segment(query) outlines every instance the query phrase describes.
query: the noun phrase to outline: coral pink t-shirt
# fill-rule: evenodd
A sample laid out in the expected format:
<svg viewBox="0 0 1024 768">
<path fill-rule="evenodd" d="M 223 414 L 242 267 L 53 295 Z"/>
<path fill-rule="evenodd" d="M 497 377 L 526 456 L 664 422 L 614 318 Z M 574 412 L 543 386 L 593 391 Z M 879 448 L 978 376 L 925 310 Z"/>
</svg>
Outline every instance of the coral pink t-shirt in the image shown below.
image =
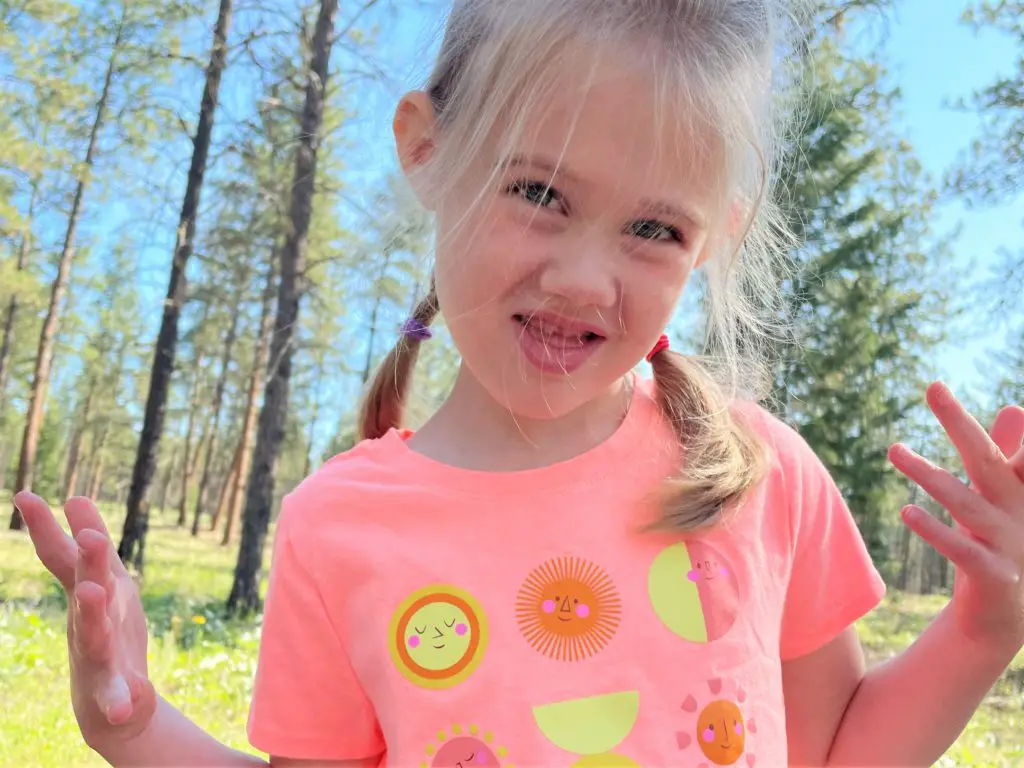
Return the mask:
<svg viewBox="0 0 1024 768">
<path fill-rule="evenodd" d="M 512 473 L 480 473 L 439 464 L 411 450 L 398 431 L 333 458 L 287 497 L 278 525 L 249 730 L 251 743 L 267 753 L 298 759 L 380 758 L 380 765 L 420 768 L 526 768 L 532 766 L 759 766 L 779 768 L 788 764 L 780 663 L 818 649 L 877 604 L 885 590 L 844 502 L 822 464 L 796 433 L 756 407 L 742 407 L 773 453 L 771 472 L 746 504 L 715 531 L 690 539 L 641 531 L 655 514 L 646 497 L 671 469 L 677 453 L 648 387 L 638 387 L 624 422 L 609 440 L 577 458 L 544 468 Z"/>
</svg>

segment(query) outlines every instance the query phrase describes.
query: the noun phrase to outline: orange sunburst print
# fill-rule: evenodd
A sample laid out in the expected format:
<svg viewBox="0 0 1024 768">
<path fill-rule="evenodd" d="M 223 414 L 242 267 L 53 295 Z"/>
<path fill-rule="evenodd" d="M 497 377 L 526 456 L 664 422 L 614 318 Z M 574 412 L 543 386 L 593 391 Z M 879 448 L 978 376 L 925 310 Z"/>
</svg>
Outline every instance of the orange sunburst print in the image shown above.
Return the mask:
<svg viewBox="0 0 1024 768">
<path fill-rule="evenodd" d="M 614 584 L 602 569 L 590 562 L 574 557 L 562 557 L 548 561 L 537 568 L 527 577 L 518 594 L 516 606 L 517 621 L 526 640 L 537 651 L 558 661 L 577 661 L 588 658 L 603 649 L 615 634 L 620 620 L 621 602 Z"/>
</svg>

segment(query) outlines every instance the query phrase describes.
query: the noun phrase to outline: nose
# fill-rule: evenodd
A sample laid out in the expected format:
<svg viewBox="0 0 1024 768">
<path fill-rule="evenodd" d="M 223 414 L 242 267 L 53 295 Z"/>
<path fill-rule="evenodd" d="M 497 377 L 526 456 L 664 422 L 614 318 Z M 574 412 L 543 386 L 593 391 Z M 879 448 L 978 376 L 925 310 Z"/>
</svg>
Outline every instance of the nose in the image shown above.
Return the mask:
<svg viewBox="0 0 1024 768">
<path fill-rule="evenodd" d="M 618 295 L 618 283 L 614 270 L 616 247 L 597 232 L 573 238 L 568 237 L 558 238 L 553 247 L 559 250 L 553 252 L 544 266 L 540 279 L 540 288 L 545 294 L 561 298 L 573 306 L 584 307 L 610 308 L 615 306 Z"/>
<path fill-rule="evenodd" d="M 560 610 L 562 612 L 571 612 L 571 607 L 568 598 L 565 598 L 562 603 Z"/>
</svg>

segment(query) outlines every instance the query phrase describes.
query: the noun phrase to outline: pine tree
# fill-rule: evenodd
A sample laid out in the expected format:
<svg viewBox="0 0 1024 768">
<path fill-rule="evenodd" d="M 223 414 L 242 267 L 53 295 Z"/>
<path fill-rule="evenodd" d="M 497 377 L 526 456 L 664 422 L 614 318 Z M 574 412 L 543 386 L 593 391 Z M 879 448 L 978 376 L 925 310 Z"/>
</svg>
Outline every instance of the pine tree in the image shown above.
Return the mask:
<svg viewBox="0 0 1024 768">
<path fill-rule="evenodd" d="M 896 94 L 886 90 L 881 66 L 846 55 L 835 36 L 823 36 L 807 54 L 807 116 L 784 177 L 784 207 L 803 244 L 794 255 L 796 272 L 786 286 L 787 313 L 797 333 L 796 343 L 785 349 L 777 376 L 777 402 L 829 469 L 847 499 L 869 548 L 880 561 L 886 553 L 885 530 L 907 486 L 888 468 L 887 451 L 903 421 L 920 405 L 925 373 L 925 353 L 938 339 L 936 321 L 943 312 L 941 293 L 930 289 L 943 246 L 928 235 L 927 222 L 932 196 L 925 191 L 927 183 L 909 147 L 892 138 L 888 120 Z"/>
<path fill-rule="evenodd" d="M 241 613 L 253 612 L 260 607 L 259 586 L 264 544 L 268 529 L 274 492 L 274 472 L 284 438 L 293 350 L 290 342 L 299 316 L 309 228 L 329 76 L 329 63 L 334 40 L 334 24 L 338 9 L 338 0 L 321 0 L 310 48 L 309 68 L 306 77 L 306 99 L 302 115 L 290 209 L 291 228 L 280 254 L 280 281 L 276 317 L 271 346 L 272 371 L 268 378 L 264 402 L 259 421 L 256 448 L 243 518 L 243 533 L 232 589 L 228 599 L 228 610 Z"/>
<path fill-rule="evenodd" d="M 1007 35 L 1017 43 L 1017 54 L 1010 73 L 1000 76 L 959 104 L 960 108 L 975 112 L 980 120 L 980 132 L 949 175 L 948 185 L 970 204 L 992 204 L 1016 200 L 1024 189 L 1024 3 L 1019 0 L 983 0 L 971 4 L 962 16 L 963 22 L 975 30 L 992 30 Z M 1024 282 L 1024 248 L 1003 253 L 1003 268 L 993 285 L 985 286 L 989 294 L 1003 297 L 1000 309 L 1007 308 L 1014 310 L 1019 306 L 1020 285 Z"/>
<path fill-rule="evenodd" d="M 148 508 L 145 503 L 146 494 L 156 469 L 158 448 L 163 426 L 168 391 L 173 373 L 178 333 L 178 320 L 186 295 L 185 273 L 193 248 L 200 200 L 210 149 L 222 75 L 227 65 L 227 39 L 232 13 L 232 0 L 220 0 L 219 8 L 193 143 L 193 151 L 178 224 L 166 299 L 155 350 L 143 425 L 134 467 L 127 505 L 127 511 L 118 552 L 123 562 L 133 564 L 139 572 L 143 571 L 145 538 L 148 527 Z"/>
</svg>

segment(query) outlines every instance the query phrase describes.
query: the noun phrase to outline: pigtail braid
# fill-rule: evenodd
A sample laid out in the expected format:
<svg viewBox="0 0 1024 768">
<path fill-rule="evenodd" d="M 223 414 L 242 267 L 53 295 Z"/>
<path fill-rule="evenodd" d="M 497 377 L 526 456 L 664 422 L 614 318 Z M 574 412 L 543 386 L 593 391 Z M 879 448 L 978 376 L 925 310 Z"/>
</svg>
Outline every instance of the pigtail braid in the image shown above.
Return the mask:
<svg viewBox="0 0 1024 768">
<path fill-rule="evenodd" d="M 765 475 L 767 464 L 763 443 L 750 427 L 734 416 L 724 392 L 700 362 L 663 348 L 651 360 L 654 376 L 656 400 L 684 449 L 682 471 L 668 479 L 661 490 L 662 514 L 654 528 L 678 532 L 689 532 L 710 527 L 719 521 L 726 508 L 738 503 Z"/>
<path fill-rule="evenodd" d="M 361 409 L 359 439 L 374 439 L 382 437 L 391 429 L 401 427 L 409 381 L 418 356 L 422 339 L 404 333 L 375 373 Z M 410 319 L 429 327 L 439 312 L 439 305 L 433 282 L 427 296 L 416 306 Z"/>
</svg>

